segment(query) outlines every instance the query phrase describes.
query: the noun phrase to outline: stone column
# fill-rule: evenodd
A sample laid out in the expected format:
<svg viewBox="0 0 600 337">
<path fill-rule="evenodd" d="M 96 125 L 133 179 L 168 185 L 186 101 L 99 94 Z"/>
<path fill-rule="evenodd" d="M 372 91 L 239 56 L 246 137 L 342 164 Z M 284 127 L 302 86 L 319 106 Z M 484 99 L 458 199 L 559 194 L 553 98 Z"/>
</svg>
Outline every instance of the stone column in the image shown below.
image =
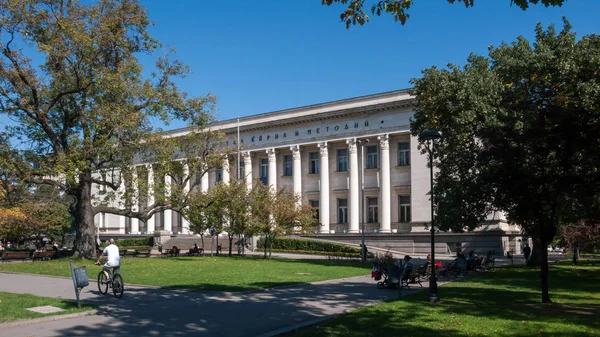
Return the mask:
<svg viewBox="0 0 600 337">
<path fill-rule="evenodd" d="M 390 164 L 389 141 L 389 135 L 385 134 L 378 137 L 381 151 L 381 167 L 380 169 L 381 177 L 380 194 L 381 192 L 380 203 L 381 207 L 380 226 L 380 232 L 385 233 L 391 232 L 391 195 Z"/>
<path fill-rule="evenodd" d="M 301 167 L 301 154 L 299 145 L 295 145 L 290 148 L 292 150 L 293 158 L 293 189 L 294 195 L 298 198 L 297 202 L 298 206 L 302 206 L 302 190 Z"/>
<path fill-rule="evenodd" d="M 349 233 L 356 233 L 359 231 L 360 213 L 359 211 L 361 206 L 359 197 L 360 193 L 359 180 L 359 171 L 356 138 L 346 140 L 349 147 L 349 176 L 350 180 L 349 189 L 349 200 L 348 204 L 349 210 Z"/>
<path fill-rule="evenodd" d="M 251 153 L 248 151 L 242 153 L 243 158 L 244 162 L 244 174 L 247 188 L 250 190 L 252 189 L 253 180 L 252 177 L 252 164 Z"/>
<path fill-rule="evenodd" d="M 230 173 L 229 160 L 227 155 L 224 156 L 222 167 L 222 179 L 223 183 L 228 184 L 230 183 Z"/>
<path fill-rule="evenodd" d="M 172 210 L 170 209 L 166 209 L 162 212 L 164 212 L 164 217 L 163 230 L 171 232 L 172 230 Z M 164 192 L 165 196 L 165 202 L 169 202 L 169 201 L 171 194 L 171 187 L 172 179 L 170 175 L 166 174 L 164 178 L 165 180 Z"/>
<path fill-rule="evenodd" d="M 329 210 L 330 205 L 329 200 L 329 185 L 328 154 L 327 143 L 323 142 L 318 144 L 320 152 L 320 204 L 319 208 L 320 218 L 320 225 L 321 223 L 320 232 L 323 233 L 329 233 L 330 228 L 329 227 L 330 223 Z"/>
<path fill-rule="evenodd" d="M 183 187 L 184 191 L 184 194 L 188 194 L 190 190 L 190 181 L 191 177 L 189 177 L 189 167 L 187 163 L 183 163 L 182 165 L 183 169 L 183 175 L 182 179 L 189 179 L 185 183 Z M 181 232 L 184 234 L 189 234 L 189 224 L 188 220 L 183 217 L 181 217 Z"/>
<path fill-rule="evenodd" d="M 200 189 L 201 187 L 201 192 L 207 192 L 209 188 L 209 173 L 208 171 L 209 170 L 205 171 L 201 178 L 201 184 Z"/>
<path fill-rule="evenodd" d="M 138 190 L 138 186 L 137 167 L 134 166 L 132 172 L 132 177 L 131 188 L 133 189 L 132 193 L 131 193 L 135 202 L 131 206 L 131 210 L 136 213 L 139 209 L 138 201 L 139 199 Z M 139 230 L 139 219 L 132 216 L 131 221 L 131 234 L 138 234 Z"/>
<path fill-rule="evenodd" d="M 118 200 L 117 205 L 118 208 L 125 208 L 125 201 L 123 197 L 125 193 L 125 185 L 123 173 L 120 170 L 118 173 L 112 172 L 112 182 L 119 180 L 119 185 L 117 189 L 117 196 Z M 126 216 L 120 215 L 118 217 L 119 226 L 118 233 L 121 234 L 126 234 Z"/>
<path fill-rule="evenodd" d="M 154 204 L 154 176 L 152 164 L 148 164 L 147 166 L 148 176 L 148 202 L 147 200 L 148 205 L 150 205 Z M 147 221 L 147 231 L 152 234 L 155 230 L 155 215 L 152 215 Z"/>
<path fill-rule="evenodd" d="M 276 152 L 274 148 L 271 148 L 267 150 L 266 151 L 268 155 L 268 184 L 275 192 L 277 189 L 277 181 Z"/>
</svg>

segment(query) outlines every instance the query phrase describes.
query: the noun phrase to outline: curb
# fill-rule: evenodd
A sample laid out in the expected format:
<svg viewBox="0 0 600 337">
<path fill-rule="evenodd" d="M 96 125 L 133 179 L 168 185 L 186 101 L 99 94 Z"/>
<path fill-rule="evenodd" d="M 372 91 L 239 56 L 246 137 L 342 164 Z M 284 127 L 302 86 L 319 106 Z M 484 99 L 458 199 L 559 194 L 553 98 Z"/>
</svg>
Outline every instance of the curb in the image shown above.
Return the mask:
<svg viewBox="0 0 600 337">
<path fill-rule="evenodd" d="M 0 323 L 0 329 L 4 329 L 25 326 L 35 324 L 48 322 L 66 319 L 76 318 L 93 315 L 96 315 L 98 311 L 95 309 L 82 312 L 69 314 L 48 316 L 44 317 L 37 318 L 24 320 L 12 321 L 13 322 Z"/>
</svg>

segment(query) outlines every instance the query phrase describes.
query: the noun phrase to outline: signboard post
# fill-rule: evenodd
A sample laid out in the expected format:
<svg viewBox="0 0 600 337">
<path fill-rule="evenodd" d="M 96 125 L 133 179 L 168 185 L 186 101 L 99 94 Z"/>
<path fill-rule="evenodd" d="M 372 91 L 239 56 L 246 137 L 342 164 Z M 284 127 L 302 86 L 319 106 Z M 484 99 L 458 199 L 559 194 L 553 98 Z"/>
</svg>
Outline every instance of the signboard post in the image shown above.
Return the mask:
<svg viewBox="0 0 600 337">
<path fill-rule="evenodd" d="M 86 270 L 85 266 L 74 268 L 72 260 L 69 261 L 72 275 L 77 302 L 78 308 L 81 308 L 79 295 L 81 290 L 85 287 L 89 285 L 89 281 Z"/>
</svg>

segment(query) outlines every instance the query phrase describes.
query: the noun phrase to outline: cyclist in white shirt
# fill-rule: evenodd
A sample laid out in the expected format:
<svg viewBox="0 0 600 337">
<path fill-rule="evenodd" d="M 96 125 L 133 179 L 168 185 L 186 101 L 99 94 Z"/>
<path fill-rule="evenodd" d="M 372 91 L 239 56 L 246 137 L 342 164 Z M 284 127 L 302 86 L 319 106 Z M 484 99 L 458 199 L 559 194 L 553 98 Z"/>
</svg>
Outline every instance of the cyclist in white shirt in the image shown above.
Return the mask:
<svg viewBox="0 0 600 337">
<path fill-rule="evenodd" d="M 110 244 L 105 248 L 96 263 L 96 264 L 100 265 L 100 260 L 105 256 L 109 259 L 103 266 L 103 271 L 107 278 L 107 282 L 110 281 L 110 273 L 109 275 L 110 268 L 116 269 L 120 267 L 120 261 L 119 248 L 115 245 L 115 241 L 111 238 L 109 241 Z"/>
</svg>

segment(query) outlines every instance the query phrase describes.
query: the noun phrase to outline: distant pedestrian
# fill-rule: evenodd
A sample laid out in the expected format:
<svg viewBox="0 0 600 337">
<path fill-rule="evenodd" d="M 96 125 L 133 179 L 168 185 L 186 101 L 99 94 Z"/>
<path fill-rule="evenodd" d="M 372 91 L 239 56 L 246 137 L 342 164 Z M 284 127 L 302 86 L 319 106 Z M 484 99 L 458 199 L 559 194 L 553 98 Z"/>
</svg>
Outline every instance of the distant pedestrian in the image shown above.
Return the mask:
<svg viewBox="0 0 600 337">
<path fill-rule="evenodd" d="M 367 246 L 365 244 L 361 244 L 361 256 L 364 262 L 365 260 L 366 262 L 368 251 Z"/>
<path fill-rule="evenodd" d="M 526 260 L 526 264 L 529 264 L 529 260 L 531 255 L 531 249 L 527 243 L 523 249 L 523 252 L 525 260 Z"/>
</svg>

